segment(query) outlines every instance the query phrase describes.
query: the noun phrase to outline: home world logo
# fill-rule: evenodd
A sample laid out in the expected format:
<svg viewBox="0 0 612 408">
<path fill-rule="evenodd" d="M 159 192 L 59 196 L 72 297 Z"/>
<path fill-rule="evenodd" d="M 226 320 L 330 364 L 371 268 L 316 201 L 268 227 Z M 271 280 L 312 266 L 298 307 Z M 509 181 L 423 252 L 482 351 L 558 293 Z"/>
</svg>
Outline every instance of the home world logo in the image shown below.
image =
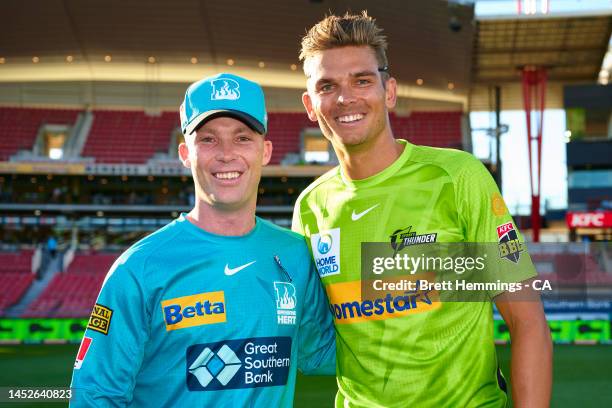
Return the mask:
<svg viewBox="0 0 612 408">
<path fill-rule="evenodd" d="M 187 386 L 190 391 L 208 391 L 286 385 L 289 373 L 291 352 L 291 337 L 259 337 L 224 341 L 213 343 L 199 344 L 188 347 L 186 354 L 187 380 Z"/>
<path fill-rule="evenodd" d="M 328 231 L 322 231 L 319 233 L 311 235 L 311 245 L 317 269 L 320 276 L 322 278 L 333 275 L 340 274 L 340 228 L 335 228 Z"/>
</svg>

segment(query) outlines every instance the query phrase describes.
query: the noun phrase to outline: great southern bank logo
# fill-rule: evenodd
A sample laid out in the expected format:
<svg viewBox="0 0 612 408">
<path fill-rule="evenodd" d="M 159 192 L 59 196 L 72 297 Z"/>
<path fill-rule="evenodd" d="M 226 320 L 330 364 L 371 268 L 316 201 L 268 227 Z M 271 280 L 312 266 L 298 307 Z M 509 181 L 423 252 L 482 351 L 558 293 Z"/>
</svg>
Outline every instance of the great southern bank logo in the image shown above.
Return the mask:
<svg viewBox="0 0 612 408">
<path fill-rule="evenodd" d="M 211 82 L 212 87 L 211 100 L 236 100 L 240 98 L 239 86 L 238 82 L 232 79 L 226 78 L 220 78 Z"/>
<path fill-rule="evenodd" d="M 189 373 L 195 376 L 202 387 L 207 387 L 213 379 L 217 379 L 221 385 L 226 386 L 239 370 L 241 366 L 241 362 L 232 349 L 224 344 L 217 353 L 213 352 L 209 347 L 205 348 L 188 368 Z"/>
<path fill-rule="evenodd" d="M 291 337 L 259 337 L 233 340 L 227 340 L 214 343 L 198 344 L 188 347 L 186 354 L 187 386 L 190 391 L 210 391 L 228 389 L 251 388 L 286 385 L 289 373 L 291 359 Z"/>
<path fill-rule="evenodd" d="M 326 231 L 320 231 L 319 233 L 311 235 L 311 244 L 316 265 L 319 274 L 321 278 L 328 276 L 335 275 L 340 273 L 340 228 L 336 228 Z"/>
</svg>

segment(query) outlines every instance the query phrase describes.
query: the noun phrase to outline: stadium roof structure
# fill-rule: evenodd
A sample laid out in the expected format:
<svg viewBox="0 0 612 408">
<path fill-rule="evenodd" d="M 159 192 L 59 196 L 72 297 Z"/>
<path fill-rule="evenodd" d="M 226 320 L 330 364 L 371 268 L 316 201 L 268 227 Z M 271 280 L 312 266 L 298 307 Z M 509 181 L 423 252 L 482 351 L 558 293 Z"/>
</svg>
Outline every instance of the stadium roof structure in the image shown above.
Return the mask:
<svg viewBox="0 0 612 408">
<path fill-rule="evenodd" d="M 520 68 L 527 66 L 539 66 L 548 68 L 548 76 L 550 80 L 568 82 L 576 81 L 593 82 L 597 80 L 604 56 L 607 52 L 612 29 L 612 8 L 608 13 L 599 15 L 573 16 L 525 16 L 509 18 L 490 17 L 477 20 L 477 35 L 475 39 L 474 59 L 472 67 L 474 82 L 479 83 L 496 83 L 520 80 Z"/>
<path fill-rule="evenodd" d="M 170 2 L 165 0 L 108 0 L 102 1 L 80 0 L 8 0 L 0 2 L 0 13 L 3 17 L 0 34 L 0 82 L 57 81 L 99 81 L 190 82 L 210 73 L 226 70 L 250 76 L 267 87 L 304 88 L 305 82 L 298 56 L 300 40 L 306 30 L 330 11 L 341 14 L 349 10 L 356 12 L 366 9 L 384 29 L 389 39 L 390 70 L 400 83 L 399 95 L 404 98 L 423 99 L 465 105 L 469 91 L 473 40 L 473 6 L 450 5 L 443 1 L 394 1 L 384 2 L 337 0 L 332 2 L 319 0 L 268 0 L 261 2 L 246 0 L 179 0 Z M 456 25 L 449 29 L 450 18 Z"/>
<path fill-rule="evenodd" d="M 247 76 L 259 82 L 274 94 L 278 104 L 289 110 L 301 109 L 301 102 L 294 96 L 306 86 L 298 58 L 299 42 L 306 29 L 329 13 L 357 12 L 366 9 L 384 29 L 389 41 L 390 72 L 398 79 L 399 112 L 429 106 L 444 109 L 489 110 L 487 88 L 491 83 L 517 87 L 503 91 L 502 104 L 505 108 L 521 108 L 518 66 L 534 64 L 550 67 L 548 106 L 559 107 L 562 103 L 562 84 L 570 82 L 594 82 L 606 50 L 612 27 L 612 11 L 589 15 L 535 17 L 517 16 L 475 16 L 473 0 L 394 1 L 376 2 L 364 0 L 269 0 L 255 3 L 249 0 L 132 0 L 128 2 L 120 0 L 9 0 L 0 2 L 0 15 L 4 16 L 0 31 L 0 87 L 17 84 L 104 83 L 185 84 L 223 70 Z"/>
</svg>

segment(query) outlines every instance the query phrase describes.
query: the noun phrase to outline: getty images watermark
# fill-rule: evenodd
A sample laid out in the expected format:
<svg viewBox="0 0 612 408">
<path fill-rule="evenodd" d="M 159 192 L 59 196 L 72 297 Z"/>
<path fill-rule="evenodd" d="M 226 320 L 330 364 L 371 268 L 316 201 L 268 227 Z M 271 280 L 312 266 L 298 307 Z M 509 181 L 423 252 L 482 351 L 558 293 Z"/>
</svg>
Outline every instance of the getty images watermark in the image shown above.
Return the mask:
<svg viewBox="0 0 612 408">
<path fill-rule="evenodd" d="M 487 301 L 505 292 L 516 294 L 512 300 L 534 300 L 542 298 L 561 300 L 597 299 L 603 297 L 611 298 L 612 290 L 612 252 L 609 245 L 586 245 L 577 243 L 549 244 L 526 244 L 517 242 L 510 245 L 499 243 L 437 243 L 430 243 L 406 246 L 399 248 L 388 243 L 362 243 L 361 282 L 362 299 L 385 299 L 388 293 L 391 300 L 398 296 L 435 302 L 462 301 Z"/>
<path fill-rule="evenodd" d="M 372 289 L 379 291 L 417 291 L 421 290 L 428 291 L 434 290 L 439 291 L 463 291 L 516 292 L 526 288 L 532 288 L 536 290 L 553 290 L 550 281 L 537 279 L 527 282 L 508 282 L 498 279 L 493 281 L 477 282 L 456 277 L 451 274 L 461 275 L 468 274 L 473 280 L 475 273 L 480 273 L 482 277 L 486 273 L 488 253 L 481 256 L 427 256 L 423 253 L 417 256 L 397 253 L 393 256 L 387 257 L 379 256 L 372 259 L 371 272 L 376 275 L 382 275 L 390 271 L 396 272 L 393 276 L 402 276 L 396 273 L 401 272 L 411 275 L 410 279 L 391 280 L 377 279 L 372 280 Z M 431 282 L 427 279 L 413 279 L 415 275 L 420 276 L 433 272 L 439 276 L 446 275 L 449 280 L 435 281 Z"/>
</svg>

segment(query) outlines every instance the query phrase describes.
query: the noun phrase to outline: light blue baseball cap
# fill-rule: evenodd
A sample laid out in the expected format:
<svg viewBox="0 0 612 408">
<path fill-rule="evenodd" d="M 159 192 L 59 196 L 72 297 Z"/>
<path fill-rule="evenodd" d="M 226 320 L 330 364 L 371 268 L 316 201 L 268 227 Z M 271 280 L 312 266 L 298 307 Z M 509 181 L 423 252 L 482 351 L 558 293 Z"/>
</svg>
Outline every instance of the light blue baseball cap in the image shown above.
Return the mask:
<svg viewBox="0 0 612 408">
<path fill-rule="evenodd" d="M 184 100 L 180 107 L 181 129 L 185 135 L 192 133 L 206 121 L 221 116 L 228 116 L 240 120 L 259 133 L 264 135 L 267 131 L 267 117 L 264 94 L 261 86 L 256 83 L 236 75 L 226 73 L 222 73 L 217 75 L 205 78 L 190 85 L 186 91 Z"/>
</svg>

